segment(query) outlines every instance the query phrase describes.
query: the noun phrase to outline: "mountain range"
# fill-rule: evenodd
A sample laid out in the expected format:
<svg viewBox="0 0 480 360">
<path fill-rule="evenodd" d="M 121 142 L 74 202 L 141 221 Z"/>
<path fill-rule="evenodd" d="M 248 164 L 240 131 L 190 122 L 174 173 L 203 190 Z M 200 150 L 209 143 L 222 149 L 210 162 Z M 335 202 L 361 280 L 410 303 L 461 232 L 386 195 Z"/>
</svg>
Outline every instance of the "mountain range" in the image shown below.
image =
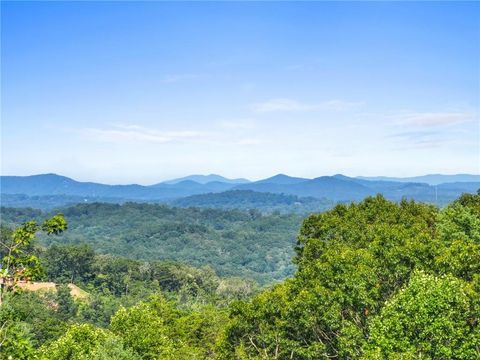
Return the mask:
<svg viewBox="0 0 480 360">
<path fill-rule="evenodd" d="M 430 185 L 438 185 L 443 183 L 460 182 L 480 182 L 480 175 L 466 174 L 445 175 L 443 174 L 429 174 L 421 176 L 400 178 L 401 177 L 387 177 L 383 176 L 371 177 L 365 177 L 359 176 L 358 179 L 371 180 L 387 181 L 402 182 L 413 182 L 426 183 Z"/>
<path fill-rule="evenodd" d="M 218 182 L 234 184 L 239 184 L 248 183 L 251 181 L 243 178 L 233 179 L 229 179 L 219 175 L 215 174 L 208 175 L 190 175 L 185 177 L 169 180 L 156 185 L 169 184 L 176 184 L 185 181 L 192 181 L 196 182 L 200 184 L 206 184 L 212 182 Z"/>
<path fill-rule="evenodd" d="M 414 178 L 362 177 L 350 177 L 339 174 L 332 176 L 323 176 L 312 179 L 295 177 L 281 174 L 257 181 L 251 181 L 244 179 L 230 179 L 214 174 L 206 175 L 193 175 L 148 186 L 134 184 L 128 185 L 111 185 L 89 182 L 80 182 L 64 176 L 53 174 L 28 176 L 0 176 L 0 183 L 2 206 L 18 206 L 25 205 L 43 208 L 39 204 L 51 203 L 55 205 L 97 201 L 112 202 L 136 201 L 141 202 L 177 202 L 177 204 L 188 204 L 192 203 L 196 206 L 202 206 L 201 201 L 208 203 L 217 203 L 220 198 L 233 205 L 231 201 L 227 201 L 228 196 L 217 197 L 212 201 L 212 194 L 230 191 L 238 201 L 242 201 L 242 196 L 246 197 L 244 202 L 249 203 L 252 199 L 252 192 L 280 194 L 302 198 L 306 197 L 325 200 L 331 203 L 357 201 L 367 196 L 380 193 L 391 200 L 398 201 L 403 198 L 412 199 L 443 205 L 454 199 L 464 192 L 476 192 L 480 187 L 480 176 L 467 174 L 453 175 L 428 175 Z M 206 195 L 189 201 L 188 197 L 201 194 Z M 180 198 L 187 198 L 187 200 L 179 202 Z"/>
</svg>

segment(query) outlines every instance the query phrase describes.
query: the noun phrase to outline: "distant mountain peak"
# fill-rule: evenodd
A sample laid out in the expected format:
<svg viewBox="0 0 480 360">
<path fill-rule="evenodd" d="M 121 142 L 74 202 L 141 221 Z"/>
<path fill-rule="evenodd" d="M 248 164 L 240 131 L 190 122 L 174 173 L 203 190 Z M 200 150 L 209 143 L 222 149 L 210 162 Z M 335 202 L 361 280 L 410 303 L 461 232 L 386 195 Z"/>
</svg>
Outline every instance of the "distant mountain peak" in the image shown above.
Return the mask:
<svg viewBox="0 0 480 360">
<path fill-rule="evenodd" d="M 292 177 L 285 174 L 280 173 L 271 177 L 254 182 L 257 183 L 269 183 L 273 184 L 286 185 L 299 183 L 310 180 L 306 178 L 304 178 Z"/>
<path fill-rule="evenodd" d="M 353 180 L 353 179 L 345 175 L 341 174 L 336 174 L 331 177 L 344 180 Z"/>
<path fill-rule="evenodd" d="M 44 174 L 39 174 L 24 176 L 16 176 L 14 177 L 21 178 L 19 177 L 26 178 L 52 178 L 67 179 L 71 179 L 65 176 L 54 173 L 46 173 Z"/>
<path fill-rule="evenodd" d="M 216 182 L 232 184 L 242 184 L 251 182 L 248 180 L 243 178 L 233 179 L 226 178 L 222 176 L 217 174 L 213 174 L 205 175 L 193 174 L 195 175 L 190 175 L 185 177 L 169 180 L 159 184 L 168 184 L 173 185 L 185 181 L 191 181 L 195 182 L 199 184 L 205 184 L 213 182 Z"/>
<path fill-rule="evenodd" d="M 56 174 L 43 174 L 30 176 L 0 176 L 0 194 L 35 196 L 67 196 L 72 201 L 72 197 L 99 198 L 121 201 L 131 200 L 150 201 L 169 201 L 183 197 L 200 194 L 223 192 L 229 190 L 250 190 L 263 193 L 271 193 L 292 195 L 302 197 L 327 198 L 334 202 L 341 201 L 355 201 L 360 200 L 367 196 L 381 193 L 387 198 L 397 201 L 403 198 L 416 199 L 437 204 L 443 204 L 456 198 L 463 192 L 475 193 L 480 186 L 480 175 L 463 174 L 453 175 L 428 175 L 421 177 L 398 179 L 385 177 L 379 178 L 364 178 L 358 177 L 352 178 L 339 174 L 332 176 L 323 176 L 312 179 L 293 177 L 283 174 L 278 174 L 269 178 L 254 182 L 240 183 L 235 181 L 247 181 L 240 179 L 228 179 L 216 174 L 204 175 L 194 175 L 174 181 L 150 186 L 132 185 L 109 185 L 90 182 L 81 182 Z"/>
</svg>

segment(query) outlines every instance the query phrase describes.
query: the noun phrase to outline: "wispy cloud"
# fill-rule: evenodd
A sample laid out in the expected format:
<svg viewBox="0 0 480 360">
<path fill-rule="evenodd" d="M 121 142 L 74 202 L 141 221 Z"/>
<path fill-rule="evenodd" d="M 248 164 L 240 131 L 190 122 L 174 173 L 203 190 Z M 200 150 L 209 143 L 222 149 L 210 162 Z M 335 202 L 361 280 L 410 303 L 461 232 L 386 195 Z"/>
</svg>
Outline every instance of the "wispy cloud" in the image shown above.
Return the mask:
<svg viewBox="0 0 480 360">
<path fill-rule="evenodd" d="M 436 112 L 405 112 L 388 116 L 393 121 L 389 124 L 396 130 L 386 137 L 394 144 L 396 150 L 414 149 L 427 149 L 443 147 L 464 146 L 464 137 L 461 133 L 460 128 L 456 125 L 470 122 L 475 120 L 476 116 L 474 112 L 462 111 L 440 111 Z"/>
<path fill-rule="evenodd" d="M 413 140 L 419 140 L 432 137 L 440 134 L 440 132 L 436 131 L 404 131 L 406 132 L 401 132 L 390 135 L 390 137 L 395 138 L 403 138 Z"/>
<path fill-rule="evenodd" d="M 306 103 L 287 98 L 274 98 L 261 103 L 254 104 L 252 108 L 254 111 L 262 113 L 273 112 L 288 112 L 307 111 L 330 110 L 340 111 L 349 109 L 353 107 L 363 105 L 363 102 L 352 102 L 336 99 L 315 103 Z"/>
<path fill-rule="evenodd" d="M 447 125 L 460 123 L 464 122 L 473 121 L 475 117 L 474 113 L 464 112 L 420 112 L 418 113 L 409 113 L 397 116 L 397 122 L 400 124 L 413 125 L 427 127 L 432 126 Z"/>
<path fill-rule="evenodd" d="M 195 139 L 204 137 L 208 134 L 204 132 L 194 131 L 161 131 L 136 125 L 116 125 L 111 128 L 88 128 L 80 130 L 80 133 L 84 136 L 92 140 L 105 142 L 124 143 L 166 143 L 190 139 Z"/>
<path fill-rule="evenodd" d="M 411 148 L 432 148 L 441 146 L 447 140 L 442 132 L 438 131 L 429 131 L 422 130 L 418 131 L 404 131 L 393 134 L 388 137 L 404 145 L 400 145 L 400 149 Z"/>
</svg>

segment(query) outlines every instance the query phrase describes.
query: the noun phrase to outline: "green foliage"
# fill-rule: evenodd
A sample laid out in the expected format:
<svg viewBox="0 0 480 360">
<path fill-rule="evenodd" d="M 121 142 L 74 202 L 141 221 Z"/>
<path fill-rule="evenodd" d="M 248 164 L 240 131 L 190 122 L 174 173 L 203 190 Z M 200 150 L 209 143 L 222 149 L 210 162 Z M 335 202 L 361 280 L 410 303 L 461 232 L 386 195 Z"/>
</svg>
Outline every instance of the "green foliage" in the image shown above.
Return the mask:
<svg viewBox="0 0 480 360">
<path fill-rule="evenodd" d="M 21 208 L 9 207 L 5 207 L 0 207 L 0 212 L 2 215 L 2 223 L 15 226 L 18 226 L 33 219 L 40 219 L 43 213 L 39 210 L 28 207 Z"/>
<path fill-rule="evenodd" d="M 478 344 L 473 339 L 478 338 L 479 268 L 478 234 L 480 227 L 478 212 L 479 195 L 467 195 L 440 212 L 435 207 L 405 201 L 395 204 L 380 196 L 369 198 L 358 204 L 340 205 L 330 211 L 307 218 L 302 226 L 295 261 L 299 268 L 293 279 L 285 282 L 282 286 L 260 294 L 249 301 L 234 305 L 220 348 L 223 358 L 325 359 L 380 358 L 473 358 L 480 356 Z M 441 278 L 412 274 L 422 270 L 428 273 L 449 274 Z M 428 342 L 436 349 L 429 352 L 424 348 Z M 410 344 L 408 350 L 401 344 Z M 430 291 L 421 290 L 430 286 Z M 439 350 L 441 342 L 444 348 Z"/>
<path fill-rule="evenodd" d="M 450 275 L 438 277 L 420 272 L 415 272 L 407 285 L 386 302 L 379 315 L 371 320 L 369 343 L 367 350 L 364 355 L 364 359 L 378 358 L 403 359 L 473 359 L 479 357 L 480 335 L 480 329 L 475 323 L 478 319 L 480 312 L 478 305 L 479 295 L 471 292 L 467 283 Z"/>
<path fill-rule="evenodd" d="M 13 239 L 12 238 L 13 230 L 9 227 L 1 223 L 0 228 L 0 243 L 3 244 L 7 244 L 11 243 Z M 8 256 L 8 247 L 4 245 L 0 246 L 0 259 L 3 259 L 7 254 Z"/>
<path fill-rule="evenodd" d="M 293 349 L 291 347 L 292 343 L 288 338 L 288 321 L 285 317 L 285 312 L 288 308 L 287 285 L 278 285 L 273 288 L 263 292 L 257 296 L 249 303 L 240 301 L 232 304 L 230 311 L 231 320 L 226 329 L 222 337 L 218 351 L 219 358 L 227 359 L 234 358 L 247 359 L 285 358 L 289 358 Z"/>
<path fill-rule="evenodd" d="M 36 222 L 30 221 L 17 228 L 12 232 L 11 237 L 1 244 L 6 254 L 2 260 L 0 271 L 0 276 L 5 282 L 7 292 L 8 291 L 14 288 L 19 279 L 31 277 L 37 277 L 43 272 L 38 258 L 30 253 L 35 235 L 38 230 L 38 226 Z"/>
<path fill-rule="evenodd" d="M 65 334 L 55 341 L 40 348 L 37 355 L 39 360 L 134 360 L 139 358 L 134 352 L 129 349 L 124 348 L 122 341 L 110 332 L 104 329 L 96 328 L 91 325 L 85 324 L 79 325 L 72 325 Z"/>
<path fill-rule="evenodd" d="M 216 301 L 217 304 L 228 304 L 234 300 L 242 300 L 250 298 L 254 294 L 258 291 L 258 285 L 252 280 L 247 280 L 239 278 L 221 278 L 215 291 L 218 298 Z"/>
<path fill-rule="evenodd" d="M 2 309 L 10 309 L 15 315 L 15 321 L 23 324 L 22 326 L 29 329 L 29 338 L 32 345 L 36 347 L 57 337 L 63 334 L 71 318 L 67 319 L 57 312 L 56 294 L 47 293 L 25 292 L 21 291 L 13 294 L 9 294 L 0 308 Z"/>
<path fill-rule="evenodd" d="M 123 297 L 117 297 L 113 295 L 99 292 L 92 292 L 90 294 L 88 302 L 78 302 L 78 322 L 87 323 L 100 327 L 108 327 L 112 316 L 123 306 L 130 306 L 134 304 L 138 301 L 137 298 Z"/>
<path fill-rule="evenodd" d="M 75 276 L 90 293 L 89 299 L 73 301 L 67 287 L 60 287 L 54 296 L 18 292 L 0 308 L 0 319 L 13 334 L 6 346 L 22 358 L 32 357 L 35 348 L 43 344 L 38 354 L 41 359 L 233 359 L 460 359 L 480 359 L 480 194 L 463 196 L 442 210 L 429 205 L 406 201 L 393 203 L 380 196 L 368 198 L 357 204 L 339 205 L 330 211 L 308 217 L 301 226 L 294 261 L 298 269 L 292 278 L 257 293 L 254 283 L 238 278 L 220 278 L 211 267 L 198 268 L 171 262 L 137 260 L 106 255 L 96 255 L 77 246 L 53 246 L 42 254 L 49 279 L 61 279 L 65 271 L 70 271 L 77 254 L 90 253 Z M 202 242 L 207 236 L 243 230 L 240 225 L 261 233 L 277 226 L 288 230 L 293 217 L 276 215 L 265 216 L 257 212 L 220 212 L 213 210 L 178 209 L 140 205 L 109 206 L 103 205 L 74 208 L 81 223 L 99 214 L 101 228 L 108 234 L 123 227 L 117 221 L 128 213 L 133 224 L 151 226 L 141 219 L 147 209 L 161 213 L 149 216 L 155 225 L 149 229 L 150 239 L 163 238 L 167 244 L 171 235 L 157 234 L 155 230 L 171 231 L 181 239 Z M 179 215 L 187 216 L 182 222 L 177 221 Z M 76 322 L 91 324 L 70 326 Z"/>
<path fill-rule="evenodd" d="M 123 338 L 123 341 L 144 359 L 187 359 L 212 357 L 214 345 L 224 319 L 223 312 L 209 306 L 187 312 L 176 309 L 173 304 L 158 294 L 147 302 L 142 302 L 128 309 L 120 309 L 112 319 L 111 324 L 112 331 Z"/>
<path fill-rule="evenodd" d="M 48 277 L 51 281 L 62 283 L 85 282 L 89 280 L 92 276 L 92 268 L 94 260 L 94 251 L 90 246 L 83 244 L 85 245 L 54 245 L 48 248 L 42 258 Z"/>
<path fill-rule="evenodd" d="M 56 297 L 57 311 L 57 316 L 61 319 L 65 321 L 72 318 L 76 316 L 78 306 L 74 301 L 73 296 L 72 298 L 70 288 L 66 285 L 61 285 L 57 287 Z"/>
<path fill-rule="evenodd" d="M 44 221 L 44 222 L 41 227 L 44 232 L 49 235 L 53 234 L 57 235 L 61 233 L 67 229 L 67 224 L 62 214 L 61 214 L 54 216 Z"/>
<path fill-rule="evenodd" d="M 29 208 L 33 211 L 33 209 L 52 210 L 67 206 L 72 206 L 79 203 L 88 202 L 92 203 L 96 202 L 117 203 L 123 203 L 130 200 L 117 197 L 80 196 L 61 194 L 63 195 L 33 195 L 31 196 L 23 194 L 12 194 L 0 193 L 0 202 L 3 206 L 11 208 Z M 27 220 L 40 214 L 27 216 Z"/>
<path fill-rule="evenodd" d="M 147 303 L 143 302 L 135 306 L 128 309 L 120 309 L 112 319 L 111 324 L 112 331 L 120 336 L 122 336 L 126 344 L 132 348 L 145 359 L 156 359 L 161 356 L 164 358 L 171 357 L 175 349 L 175 345 L 170 335 L 172 328 L 174 318 L 178 316 L 172 304 L 163 299 L 160 295 Z"/>
<path fill-rule="evenodd" d="M 442 251 L 436 259 L 437 265 L 442 273 L 451 273 L 463 279 L 471 280 L 475 274 L 480 274 L 480 210 L 479 201 L 474 199 L 480 198 L 480 196 L 464 195 L 458 200 L 443 210 L 438 217 L 438 237 L 444 246 Z"/>
<path fill-rule="evenodd" d="M 333 201 L 326 199 L 318 199 L 310 197 L 300 197 L 293 195 L 277 194 L 266 192 L 259 192 L 248 190 L 231 190 L 225 192 L 194 195 L 179 199 L 172 202 L 173 205 L 183 207 L 193 207 L 223 209 L 240 209 L 244 210 L 255 209 L 265 213 L 274 213 L 272 212 L 305 214 L 315 212 L 323 211 L 330 208 L 334 205 Z"/>
<path fill-rule="evenodd" d="M 54 239 L 42 236 L 42 244 L 49 246 L 57 244 L 89 244 L 98 254 L 108 254 L 149 261 L 162 260 L 170 260 L 185 263 L 198 267 L 209 265 L 221 276 L 234 276 L 253 279 L 262 284 L 282 279 L 293 274 L 296 267 L 291 263 L 297 234 L 301 221 L 301 216 L 292 214 L 284 215 L 277 214 L 263 215 L 255 210 L 247 211 L 191 208 L 187 209 L 175 208 L 162 205 L 127 203 L 123 205 L 99 203 L 82 204 L 62 209 L 69 223 L 69 231 Z M 11 217 L 10 212 L 17 214 L 18 209 L 2 208 L 3 221 L 14 221 L 16 215 Z"/>
<path fill-rule="evenodd" d="M 14 295 L 15 299 L 4 303 L 1 310 L 9 311 L 4 320 L 5 339 L 2 354 L 13 354 L 19 358 L 33 358 L 34 348 L 43 344 L 36 357 L 43 359 L 129 359 L 135 356 L 132 349 L 141 349 L 143 357 L 155 356 L 150 351 L 175 359 L 180 358 L 189 359 L 192 355 L 204 358 L 213 356 L 214 345 L 226 314 L 212 305 L 201 305 L 218 302 L 223 307 L 234 298 L 243 298 L 255 290 L 252 283 L 239 279 L 220 279 L 211 268 L 197 269 L 189 266 L 171 263 L 137 261 L 109 256 L 96 256 L 88 246 L 54 245 L 41 254 L 46 266 L 46 279 L 57 281 L 81 281 L 93 294 L 83 301 L 74 301 L 67 285 L 58 285 L 56 293 L 43 293 L 17 291 Z M 122 340 L 107 331 L 91 325 L 83 326 L 74 325 L 65 333 L 66 328 L 76 321 L 107 327 L 114 313 L 111 328 L 123 335 L 131 349 L 124 348 Z M 44 230 L 55 234 L 62 225 L 61 221 L 45 222 Z M 137 301 L 161 289 L 171 300 L 166 300 L 161 296 L 157 296 L 147 303 Z M 37 226 L 31 222 L 20 228 L 24 231 L 29 230 L 29 240 L 33 240 Z M 151 334 L 143 338 L 142 331 L 147 329 L 164 330 L 158 339 Z M 149 350 L 136 346 L 149 340 Z M 132 320 L 139 327 L 137 332 L 131 332 Z M 31 247 L 32 241 L 27 243 L 33 255 L 38 250 Z M 128 306 L 128 310 L 122 309 L 122 305 Z M 177 301 L 179 308 L 174 304 L 173 299 Z M 125 330 L 118 330 L 126 324 Z M 22 239 L 28 237 L 22 233 Z M 4 235 L 16 234 L 9 232 Z"/>
<path fill-rule="evenodd" d="M 0 307 L 0 358 L 5 359 L 10 356 L 13 359 L 28 359 L 32 357 L 34 353 L 33 343 L 28 324 L 19 320 L 18 316 L 7 297 Z"/>
<path fill-rule="evenodd" d="M 35 221 L 29 221 L 14 230 L 6 236 L 2 234 L 0 245 L 4 254 L 0 267 L 0 278 L 2 281 L 2 287 L 0 290 L 0 303 L 5 291 L 11 291 L 15 289 L 18 281 L 24 279 L 30 280 L 41 276 L 43 270 L 40 264 L 38 257 L 31 252 L 36 234 L 40 229 L 44 232 L 49 235 L 53 234 L 57 235 L 66 230 L 67 225 L 63 215 L 59 214 L 44 221 L 40 227 Z"/>
<path fill-rule="evenodd" d="M 191 302 L 204 303 L 222 301 L 230 299 L 246 298 L 258 289 L 255 282 L 237 278 L 221 278 L 209 267 L 197 268 L 173 262 L 150 262 L 134 260 L 107 255 L 98 255 L 95 259 L 92 271 L 95 275 L 88 283 L 99 291 L 117 296 L 124 296 L 128 295 L 140 297 L 144 297 L 161 290 L 168 296 L 175 298 L 180 304 L 186 304 Z"/>
</svg>

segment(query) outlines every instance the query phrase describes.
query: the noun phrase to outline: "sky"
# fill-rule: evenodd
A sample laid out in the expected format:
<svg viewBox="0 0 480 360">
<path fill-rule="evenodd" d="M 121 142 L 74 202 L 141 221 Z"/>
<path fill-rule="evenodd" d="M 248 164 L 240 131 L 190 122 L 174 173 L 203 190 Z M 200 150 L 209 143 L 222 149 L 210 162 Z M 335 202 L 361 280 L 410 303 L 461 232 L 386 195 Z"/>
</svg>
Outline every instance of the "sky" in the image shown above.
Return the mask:
<svg viewBox="0 0 480 360">
<path fill-rule="evenodd" d="M 341 173 L 352 176 L 364 175 L 411 176 L 432 173 L 480 173 L 480 2 L 90 2 L 1 2 L 1 175 L 61 174 L 78 180 L 120 184 L 129 183 L 150 184 L 184 175 L 217 173 L 227 177 L 264 178 L 279 173 L 310 178 Z"/>
</svg>

